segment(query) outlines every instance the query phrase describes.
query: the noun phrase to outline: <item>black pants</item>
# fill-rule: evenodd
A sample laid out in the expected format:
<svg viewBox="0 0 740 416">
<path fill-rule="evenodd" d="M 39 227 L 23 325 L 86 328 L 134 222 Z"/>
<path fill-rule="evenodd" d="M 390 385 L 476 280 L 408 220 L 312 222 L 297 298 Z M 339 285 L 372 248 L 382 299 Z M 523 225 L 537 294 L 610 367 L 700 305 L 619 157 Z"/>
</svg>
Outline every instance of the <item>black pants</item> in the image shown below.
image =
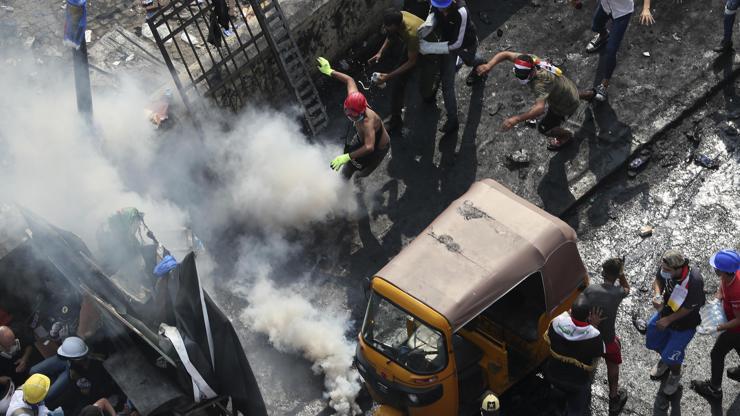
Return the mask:
<svg viewBox="0 0 740 416">
<path fill-rule="evenodd" d="M 713 386 L 721 386 L 724 369 L 725 357 L 733 348 L 740 356 L 740 333 L 726 331 L 719 335 L 711 352 L 711 382 Z"/>
<path fill-rule="evenodd" d="M 386 148 L 382 149 L 376 148 L 371 154 L 363 157 L 356 161 L 350 161 L 343 166 L 341 172 L 344 178 L 348 180 L 356 173 L 358 177 L 365 177 L 371 174 L 380 164 L 390 149 L 390 144 L 388 144 Z"/>
</svg>

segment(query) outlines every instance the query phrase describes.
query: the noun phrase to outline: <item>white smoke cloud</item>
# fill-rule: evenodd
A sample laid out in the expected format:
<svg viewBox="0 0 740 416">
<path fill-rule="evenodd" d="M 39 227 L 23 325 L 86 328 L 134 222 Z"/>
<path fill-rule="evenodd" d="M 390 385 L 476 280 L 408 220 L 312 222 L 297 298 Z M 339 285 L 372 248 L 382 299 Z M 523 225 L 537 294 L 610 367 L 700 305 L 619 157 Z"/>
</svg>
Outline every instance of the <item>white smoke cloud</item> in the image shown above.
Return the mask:
<svg viewBox="0 0 740 416">
<path fill-rule="evenodd" d="M 299 353 L 312 362 L 314 372 L 325 374 L 325 395 L 331 407 L 340 415 L 354 415 L 362 413 L 355 400 L 360 390 L 359 374 L 352 367 L 355 348 L 353 343 L 345 338 L 345 334 L 349 329 L 349 319 L 348 312 L 339 309 L 323 310 L 310 301 L 305 287 L 276 288 L 269 280 L 260 277 L 249 291 L 247 298 L 251 305 L 243 311 L 241 318 L 243 322 L 255 330 L 267 335 L 270 341 L 278 350 L 291 353 Z"/>
<path fill-rule="evenodd" d="M 332 407 L 345 416 L 360 412 L 354 401 L 360 388 L 357 373 L 351 368 L 354 345 L 344 336 L 350 325 L 348 313 L 340 308 L 324 308 L 308 302 L 291 289 L 277 289 L 266 277 L 296 252 L 282 237 L 291 230 L 304 229 L 314 223 L 351 213 L 356 209 L 353 187 L 327 166 L 340 149 L 309 143 L 292 117 L 271 111 L 252 109 L 241 114 L 228 132 L 206 123 L 203 143 L 193 133 L 164 143 L 146 119 L 144 110 L 152 99 L 135 81 L 122 76 L 120 89 L 93 92 L 95 128 L 91 132 L 77 114 L 71 65 L 38 65 L 36 60 L 6 49 L 0 57 L 0 149 L 0 200 L 18 202 L 60 227 L 76 233 L 94 250 L 96 230 L 107 217 L 122 207 L 133 206 L 146 213 L 146 224 L 159 236 L 191 224 L 212 239 L 205 244 L 219 245 L 219 232 L 233 224 L 247 224 L 261 236 L 243 237 L 249 251 L 234 263 L 251 265 L 250 273 L 238 272 L 236 278 L 251 289 L 243 295 L 251 304 L 240 317 L 253 329 L 266 334 L 278 350 L 301 354 L 313 363 L 313 370 L 325 374 L 326 395 Z M 215 175 L 214 185 L 207 189 L 189 178 L 206 164 Z M 203 276 L 207 287 L 219 280 L 218 276 Z"/>
</svg>

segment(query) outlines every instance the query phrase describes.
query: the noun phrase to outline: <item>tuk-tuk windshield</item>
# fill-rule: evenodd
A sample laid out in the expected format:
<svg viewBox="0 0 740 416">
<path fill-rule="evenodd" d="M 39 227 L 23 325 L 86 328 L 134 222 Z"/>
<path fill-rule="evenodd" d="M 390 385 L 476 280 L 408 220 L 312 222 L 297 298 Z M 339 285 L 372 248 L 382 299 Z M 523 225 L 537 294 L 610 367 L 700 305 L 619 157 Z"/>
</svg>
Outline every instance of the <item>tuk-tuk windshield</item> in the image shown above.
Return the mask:
<svg viewBox="0 0 740 416">
<path fill-rule="evenodd" d="M 373 291 L 370 299 L 362 331 L 363 338 L 370 346 L 408 370 L 416 374 L 430 374 L 439 372 L 445 368 L 447 359 L 443 333 L 430 327 Z"/>
</svg>

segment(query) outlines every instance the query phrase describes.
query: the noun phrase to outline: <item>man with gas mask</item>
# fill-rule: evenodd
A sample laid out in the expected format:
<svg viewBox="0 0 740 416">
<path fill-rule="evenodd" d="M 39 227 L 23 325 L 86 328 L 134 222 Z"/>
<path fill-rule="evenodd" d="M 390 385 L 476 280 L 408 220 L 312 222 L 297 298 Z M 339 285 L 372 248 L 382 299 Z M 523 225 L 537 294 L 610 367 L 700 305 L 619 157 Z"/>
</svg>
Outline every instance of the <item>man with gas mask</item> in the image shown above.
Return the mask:
<svg viewBox="0 0 740 416">
<path fill-rule="evenodd" d="M 379 115 L 368 106 L 366 98 L 358 89 L 354 80 L 349 76 L 341 72 L 332 69 L 328 60 L 319 56 L 318 61 L 320 72 L 344 83 L 347 88 L 347 96 L 344 102 L 344 110 L 345 114 L 353 124 L 357 133 L 353 142 L 345 149 L 345 153 L 334 158 L 329 165 L 337 172 L 341 169 L 343 177 L 348 180 L 357 172 L 359 177 L 365 177 L 372 173 L 380 164 L 390 148 L 390 138 Z"/>
<path fill-rule="evenodd" d="M 0 326 L 0 376 L 5 376 L 10 377 L 16 386 L 23 384 L 29 374 L 29 369 L 33 363 L 30 361 L 32 356 L 33 348 L 33 340 L 30 335 L 19 329 L 14 330 L 6 326 Z"/>
<path fill-rule="evenodd" d="M 536 96 L 535 103 L 527 112 L 509 117 L 502 123 L 502 130 L 507 131 L 522 122 L 536 119 L 544 115 L 538 124 L 538 131 L 549 138 L 547 147 L 551 150 L 559 150 L 571 142 L 574 133 L 560 126 L 565 120 L 575 113 L 580 104 L 580 99 L 586 99 L 586 93 L 579 92 L 574 82 L 564 76 L 561 70 L 555 66 L 535 56 L 516 52 L 503 51 L 495 55 L 489 62 L 476 67 L 476 72 L 481 76 L 485 75 L 495 66 L 505 61 L 514 63 L 513 74 L 520 84 L 529 86 Z"/>
</svg>

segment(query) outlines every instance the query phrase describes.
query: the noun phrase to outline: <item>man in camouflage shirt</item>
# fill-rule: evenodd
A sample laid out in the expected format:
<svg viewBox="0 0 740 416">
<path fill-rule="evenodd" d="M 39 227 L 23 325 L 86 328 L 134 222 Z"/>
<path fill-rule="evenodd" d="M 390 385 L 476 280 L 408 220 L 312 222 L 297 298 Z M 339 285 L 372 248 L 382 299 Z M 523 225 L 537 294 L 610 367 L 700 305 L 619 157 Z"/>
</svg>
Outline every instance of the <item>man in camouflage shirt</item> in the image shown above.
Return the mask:
<svg viewBox="0 0 740 416">
<path fill-rule="evenodd" d="M 572 141 L 573 133 L 561 126 L 566 119 L 576 112 L 580 104 L 579 100 L 586 98 L 584 94 L 580 93 L 573 82 L 562 74 L 560 69 L 534 56 L 515 52 L 504 51 L 497 54 L 487 63 L 477 67 L 478 74 L 483 75 L 487 73 L 495 66 L 504 61 L 510 61 L 514 63 L 513 73 L 521 84 L 530 86 L 536 97 L 535 103 L 527 112 L 507 118 L 502 125 L 502 130 L 509 130 L 519 123 L 546 115 L 538 122 L 538 130 L 549 138 L 548 149 L 553 150 L 559 150 Z"/>
</svg>

